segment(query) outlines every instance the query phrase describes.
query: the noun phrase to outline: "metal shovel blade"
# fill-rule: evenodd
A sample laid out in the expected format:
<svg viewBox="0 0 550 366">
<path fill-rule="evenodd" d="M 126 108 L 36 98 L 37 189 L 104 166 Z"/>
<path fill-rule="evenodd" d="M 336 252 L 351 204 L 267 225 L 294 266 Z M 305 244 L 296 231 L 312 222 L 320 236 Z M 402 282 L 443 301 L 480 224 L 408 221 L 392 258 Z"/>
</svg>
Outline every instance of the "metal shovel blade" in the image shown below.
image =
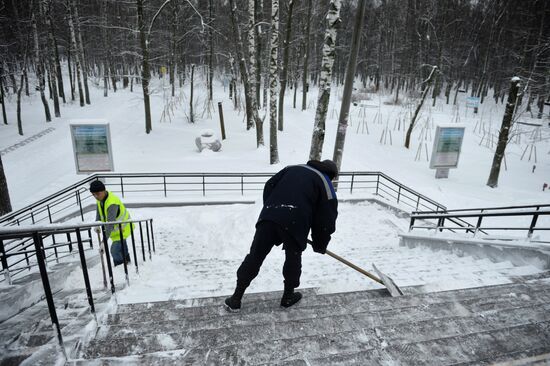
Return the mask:
<svg viewBox="0 0 550 366">
<path fill-rule="evenodd" d="M 395 297 L 403 295 L 403 293 L 390 277 L 389 277 L 380 271 L 378 269 L 373 263 L 372 265 L 375 271 L 387 289 L 390 293 L 392 297 Z"/>
</svg>

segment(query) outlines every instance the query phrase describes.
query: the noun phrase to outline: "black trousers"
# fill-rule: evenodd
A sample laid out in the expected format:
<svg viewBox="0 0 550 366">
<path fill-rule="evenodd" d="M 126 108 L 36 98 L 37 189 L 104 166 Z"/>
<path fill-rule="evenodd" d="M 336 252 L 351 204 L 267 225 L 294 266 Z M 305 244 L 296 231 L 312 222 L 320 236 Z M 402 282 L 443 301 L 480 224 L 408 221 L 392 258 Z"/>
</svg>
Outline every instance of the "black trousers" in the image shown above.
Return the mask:
<svg viewBox="0 0 550 366">
<path fill-rule="evenodd" d="M 253 279 L 257 276 L 264 260 L 274 246 L 282 243 L 285 251 L 285 260 L 282 273 L 283 273 L 285 288 L 299 288 L 301 272 L 301 259 L 302 251 L 298 246 L 294 238 L 289 234 L 278 224 L 270 221 L 263 221 L 257 224 L 254 238 L 249 253 L 245 258 L 237 271 L 237 286 L 243 288 L 248 287 Z"/>
</svg>

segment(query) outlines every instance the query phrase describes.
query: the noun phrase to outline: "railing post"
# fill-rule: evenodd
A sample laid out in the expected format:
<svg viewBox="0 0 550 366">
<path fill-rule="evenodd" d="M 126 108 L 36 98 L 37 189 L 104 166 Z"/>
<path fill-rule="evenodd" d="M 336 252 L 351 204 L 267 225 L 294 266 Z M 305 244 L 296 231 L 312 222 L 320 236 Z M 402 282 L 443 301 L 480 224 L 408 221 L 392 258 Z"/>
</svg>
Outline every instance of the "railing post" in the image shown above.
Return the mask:
<svg viewBox="0 0 550 366">
<path fill-rule="evenodd" d="M 151 245 L 149 233 L 149 226 L 147 222 L 146 223 L 146 228 L 147 240 L 149 256 L 150 261 L 152 260 L 151 249 Z"/>
<path fill-rule="evenodd" d="M 103 242 L 105 250 L 105 254 L 107 265 L 111 287 L 111 291 L 113 295 L 115 292 L 115 288 L 113 274 L 110 256 L 110 251 L 108 245 L 108 240 L 106 236 L 105 226 L 103 224 L 101 227 L 102 232 Z"/>
<path fill-rule="evenodd" d="M 82 221 L 84 221 L 84 219 L 82 205 L 80 197 L 80 192 L 78 190 L 74 193 L 76 193 L 77 201 L 79 205 L 81 217 Z"/>
<path fill-rule="evenodd" d="M 118 224 L 119 232 L 119 241 L 122 249 L 123 267 L 124 269 L 126 282 L 129 287 L 129 279 L 127 261 L 126 253 L 127 247 L 126 243 L 123 237 L 122 226 L 122 224 Z"/>
<path fill-rule="evenodd" d="M 67 233 L 66 236 L 67 236 L 69 251 L 70 252 L 72 253 L 73 249 L 72 244 L 70 233 Z"/>
<path fill-rule="evenodd" d="M 51 206 L 47 205 L 47 208 L 49 220 L 50 223 L 53 223 L 51 214 L 50 207 Z"/>
<path fill-rule="evenodd" d="M 537 213 L 536 212 L 533 216 L 529 229 L 528 233 L 528 237 L 530 240 L 532 236 L 538 219 L 539 214 Z"/>
<path fill-rule="evenodd" d="M 381 175 L 377 174 L 377 179 L 376 190 L 375 195 L 378 195 L 379 186 L 380 176 Z"/>
<path fill-rule="evenodd" d="M 93 249 L 93 245 L 92 234 L 91 228 L 88 228 L 87 233 L 88 231 L 88 237 L 90 241 L 90 248 Z"/>
<path fill-rule="evenodd" d="M 420 196 L 417 196 L 417 200 L 416 209 L 418 212 L 419 208 L 420 200 Z"/>
<path fill-rule="evenodd" d="M 10 285 L 12 285 L 12 282 L 7 261 L 5 250 L 2 239 L 0 239 L 0 248 L 1 262 L 3 269 L 6 282 Z"/>
<path fill-rule="evenodd" d="M 352 173 L 351 181 L 350 190 L 350 194 L 351 194 L 353 190 L 354 178 L 354 173 Z"/>
<path fill-rule="evenodd" d="M 167 193 L 166 180 L 166 176 L 163 176 L 163 182 L 164 196 L 167 197 Z"/>
<path fill-rule="evenodd" d="M 95 319 L 95 309 L 92 291 L 91 288 L 87 266 L 83 245 L 80 230 L 78 227 L 75 231 L 76 233 L 77 243 L 81 264 L 87 295 L 87 297 L 91 312 Z"/>
<path fill-rule="evenodd" d="M 475 237 L 480 227 L 482 222 L 483 216 L 480 215 L 478 218 L 475 229 L 474 233 L 474 237 Z M 482 209 L 481 214 L 483 211 Z"/>
<path fill-rule="evenodd" d="M 398 204 L 400 200 L 400 196 L 402 187 L 400 185 L 399 187 L 397 201 Z"/>
<path fill-rule="evenodd" d="M 35 221 L 33 212 L 32 211 L 30 212 L 32 224 L 35 224 Z"/>
<path fill-rule="evenodd" d="M 440 217 L 438 220 L 438 224 L 437 226 L 439 231 L 442 232 L 443 230 L 444 223 L 445 219 L 444 217 Z M 436 231 L 437 233 L 437 230 Z"/>
<path fill-rule="evenodd" d="M 202 186 L 203 196 L 205 196 L 205 177 L 203 173 L 202 178 Z"/>
<path fill-rule="evenodd" d="M 134 264 L 136 269 L 136 273 L 139 274 L 138 263 L 137 255 L 136 251 L 135 242 L 135 238 L 133 229 L 134 229 L 132 225 L 131 232 L 131 238 L 133 250 L 134 258 Z M 133 225 L 133 223 L 130 224 Z"/>
<path fill-rule="evenodd" d="M 409 232 L 412 231 L 414 225 L 415 219 L 412 215 L 410 219 Z"/>
<path fill-rule="evenodd" d="M 59 344 L 66 358 L 67 358 L 65 351 L 63 340 L 53 298 L 52 290 L 51 289 L 45 264 L 45 259 L 43 256 L 42 247 L 41 249 L 42 243 L 41 238 L 38 232 L 33 232 L 33 238 L 35 249 L 36 256 L 39 269 L 44 290 L 50 316 L 53 324 L 56 330 Z"/>
<path fill-rule="evenodd" d="M 241 194 L 243 197 L 244 193 L 244 176 L 245 175 L 241 174 Z"/>
<path fill-rule="evenodd" d="M 154 238 L 153 221 L 153 219 L 150 219 L 151 235 L 152 245 L 153 249 L 153 253 L 156 253 L 155 243 Z"/>
<path fill-rule="evenodd" d="M 142 226 L 142 222 L 141 221 L 139 222 L 140 236 L 142 251 L 143 261 L 146 262 L 145 248 L 144 245 L 144 238 Z"/>
<path fill-rule="evenodd" d="M 56 259 L 56 262 L 59 263 L 58 253 L 56 245 L 55 234 L 53 233 L 51 234 L 52 238 L 53 247 Z"/>
</svg>

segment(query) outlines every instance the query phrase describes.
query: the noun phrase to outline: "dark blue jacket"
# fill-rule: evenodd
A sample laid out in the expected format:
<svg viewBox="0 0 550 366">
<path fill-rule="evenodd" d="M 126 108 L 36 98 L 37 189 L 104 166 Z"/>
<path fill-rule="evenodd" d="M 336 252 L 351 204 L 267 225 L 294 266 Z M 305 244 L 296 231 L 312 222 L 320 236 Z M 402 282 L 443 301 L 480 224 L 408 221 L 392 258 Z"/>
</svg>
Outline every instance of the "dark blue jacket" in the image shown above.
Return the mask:
<svg viewBox="0 0 550 366">
<path fill-rule="evenodd" d="M 312 236 L 314 249 L 319 252 L 324 253 L 334 231 L 337 217 L 337 198 L 331 180 L 319 162 L 309 162 L 308 165 L 301 165 L 289 166 L 280 171 L 266 182 L 263 194 L 263 200 L 264 206 L 257 221 L 271 221 L 279 224 L 295 239 L 300 249 L 304 251 L 307 246 L 307 239 L 310 229 Z"/>
</svg>

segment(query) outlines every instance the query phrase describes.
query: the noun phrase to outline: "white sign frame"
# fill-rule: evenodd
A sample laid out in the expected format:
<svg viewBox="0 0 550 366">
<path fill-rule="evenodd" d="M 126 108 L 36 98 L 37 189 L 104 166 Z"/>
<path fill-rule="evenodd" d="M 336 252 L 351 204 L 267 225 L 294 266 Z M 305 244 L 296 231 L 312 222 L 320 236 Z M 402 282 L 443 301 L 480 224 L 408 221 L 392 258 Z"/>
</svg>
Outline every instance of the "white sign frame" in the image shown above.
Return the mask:
<svg viewBox="0 0 550 366">
<path fill-rule="evenodd" d="M 458 166 L 459 160 L 461 153 L 462 146 L 464 138 L 465 126 L 457 125 L 448 125 L 446 126 L 437 126 L 436 129 L 432 154 L 430 161 L 430 169 L 442 169 L 457 168 Z M 446 143 L 444 140 L 447 137 L 443 134 L 452 129 L 461 130 L 460 141 L 457 148 L 456 148 L 451 151 L 445 152 L 438 151 L 442 145 Z M 445 153 L 450 155 L 447 157 L 447 163 L 438 162 L 445 159 L 445 157 L 441 155 Z M 450 154 L 454 154 L 457 156 L 455 157 Z"/>
<path fill-rule="evenodd" d="M 110 125 L 106 120 L 77 120 L 70 123 L 70 128 L 75 166 L 77 174 L 88 174 L 96 172 L 105 172 L 114 171 L 113 151 L 111 142 Z M 107 158 L 105 162 L 107 166 L 106 168 L 96 167 L 98 168 L 86 168 L 81 165 L 79 157 L 77 138 L 76 132 L 78 128 L 93 128 L 96 127 L 101 127 L 105 128 L 105 134 L 101 137 L 106 140 L 104 142 L 107 148 L 107 153 L 99 154 L 94 155 L 107 155 Z"/>
</svg>

